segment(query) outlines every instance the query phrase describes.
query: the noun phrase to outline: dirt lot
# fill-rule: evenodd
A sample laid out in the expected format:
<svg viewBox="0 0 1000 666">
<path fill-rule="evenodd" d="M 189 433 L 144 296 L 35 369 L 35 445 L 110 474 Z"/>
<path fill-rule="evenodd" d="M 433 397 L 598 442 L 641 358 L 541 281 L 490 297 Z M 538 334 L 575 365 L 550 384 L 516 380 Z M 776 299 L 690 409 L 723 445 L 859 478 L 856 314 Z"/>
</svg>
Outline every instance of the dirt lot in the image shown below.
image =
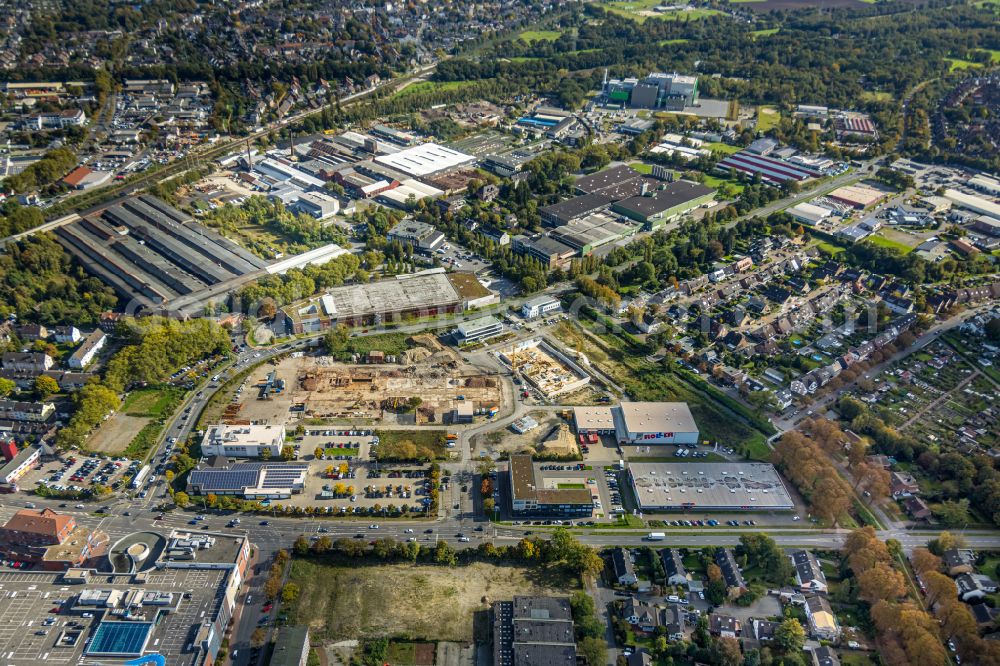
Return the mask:
<svg viewBox="0 0 1000 666">
<path fill-rule="evenodd" d="M 274 366 L 267 364 L 252 373 L 245 389 L 239 396 L 242 407 L 238 418 L 259 422 L 278 423 L 286 422 L 293 413 L 307 419 L 365 419 L 370 422 L 386 418 L 394 422 L 398 413 L 411 412 L 410 399 L 418 396 L 421 401 L 416 417 L 417 424 L 445 422 L 451 410 L 462 403 L 477 408 L 499 406 L 501 399 L 500 381 L 470 366 L 437 362 L 440 356 L 432 356 L 425 361 L 408 364 L 379 364 L 355 365 L 338 363 L 327 357 L 286 358 Z M 278 379 L 284 380 L 286 389 L 266 400 L 259 400 L 257 386 L 273 368 Z M 292 407 L 300 403 L 303 411 L 292 412 Z"/>
<path fill-rule="evenodd" d="M 134 416 L 119 412 L 103 424 L 90 438 L 87 443 L 87 449 L 94 452 L 114 455 L 122 453 L 128 446 L 132 439 L 141 429 L 154 420 L 152 417 Z"/>
<path fill-rule="evenodd" d="M 318 641 L 373 636 L 392 636 L 428 640 L 471 641 L 473 637 L 473 612 L 486 610 L 491 601 L 510 598 L 516 594 L 569 594 L 569 588 L 562 587 L 559 577 L 543 569 L 533 570 L 480 563 L 453 568 L 421 565 L 381 565 L 350 568 L 324 565 L 302 560 L 293 560 L 291 580 L 299 584 L 301 592 L 292 615 L 292 623 L 307 623 Z"/>
<path fill-rule="evenodd" d="M 534 449 L 544 437 L 561 423 L 565 422 L 556 412 L 534 411 L 528 414 L 539 423 L 539 427 L 522 434 L 518 434 L 507 428 L 489 433 L 476 435 L 472 440 L 473 452 L 484 451 L 492 457 L 502 452 L 514 453 Z"/>
</svg>

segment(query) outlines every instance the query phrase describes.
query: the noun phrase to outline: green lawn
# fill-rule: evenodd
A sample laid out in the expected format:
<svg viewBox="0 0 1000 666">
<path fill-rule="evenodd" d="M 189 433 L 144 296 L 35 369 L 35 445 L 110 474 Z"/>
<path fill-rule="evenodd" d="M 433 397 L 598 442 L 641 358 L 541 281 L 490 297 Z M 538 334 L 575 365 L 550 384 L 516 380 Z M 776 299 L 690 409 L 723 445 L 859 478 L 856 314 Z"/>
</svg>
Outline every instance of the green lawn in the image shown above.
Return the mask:
<svg viewBox="0 0 1000 666">
<path fill-rule="evenodd" d="M 554 41 L 562 35 L 562 31 L 550 30 L 527 30 L 519 33 L 519 38 L 527 42 L 536 41 Z"/>
<path fill-rule="evenodd" d="M 390 430 L 376 431 L 380 441 L 374 457 L 380 460 L 448 459 L 448 454 L 446 434 L 444 430 L 425 430 L 415 429 L 410 431 L 396 430 Z M 410 444 L 415 448 L 411 449 Z"/>
<path fill-rule="evenodd" d="M 713 152 L 722 153 L 728 155 L 741 151 L 740 147 L 718 142 L 712 142 L 710 143 L 706 143 L 703 147 L 708 149 Z"/>
<path fill-rule="evenodd" d="M 780 28 L 772 28 L 768 29 L 764 29 L 752 31 L 751 34 L 752 38 L 755 39 L 768 36 L 775 34 L 779 32 Z M 755 0 L 745 0 L 748 1 L 757 1 Z"/>
<path fill-rule="evenodd" d="M 774 107 L 768 106 L 760 106 L 758 109 L 758 120 L 757 129 L 762 132 L 765 132 L 776 126 L 780 120 L 780 114 Z"/>
<path fill-rule="evenodd" d="M 979 68 L 983 66 L 981 64 L 956 58 L 946 58 L 944 59 L 950 63 L 949 71 L 965 70 L 972 68 Z"/>
<path fill-rule="evenodd" d="M 981 52 L 990 53 L 991 63 L 996 64 L 1000 63 L 1000 50 L 986 49 L 979 48 L 974 50 Z"/>
<path fill-rule="evenodd" d="M 138 390 L 130 393 L 122 406 L 120 411 L 131 416 L 142 416 L 155 418 L 162 417 L 168 411 L 172 411 L 183 396 L 183 390 L 172 387 L 156 387 Z"/>
<path fill-rule="evenodd" d="M 821 241 L 816 245 L 820 250 L 828 254 L 833 255 L 838 254 L 845 251 L 845 248 L 838 246 L 826 241 Z"/>
<path fill-rule="evenodd" d="M 629 164 L 632 169 L 641 174 L 648 175 L 652 173 L 652 165 L 640 162 L 634 162 Z"/>
<path fill-rule="evenodd" d="M 477 82 L 469 81 L 448 81 L 444 82 L 434 81 L 421 81 L 410 85 L 402 89 L 393 94 L 393 98 L 403 98 L 416 94 L 459 89 L 470 86 L 475 85 Z"/>
<path fill-rule="evenodd" d="M 558 489 L 585 489 L 587 485 L 580 483 L 560 483 L 556 485 Z"/>
<path fill-rule="evenodd" d="M 896 241 L 891 240 L 879 234 L 875 234 L 865 239 L 865 240 L 881 247 L 892 248 L 900 250 L 904 254 L 911 252 L 913 248 L 912 247 Z"/>
<path fill-rule="evenodd" d="M 883 91 L 865 91 L 861 93 L 861 99 L 864 101 L 876 101 L 881 102 L 890 101 L 894 98 L 891 93 Z"/>
<path fill-rule="evenodd" d="M 727 185 L 737 194 L 741 193 L 745 188 L 745 184 L 741 181 L 728 179 L 709 174 L 706 174 L 703 183 L 705 186 L 718 189 L 723 185 Z"/>
<path fill-rule="evenodd" d="M 328 456 L 344 455 L 352 457 L 357 457 L 359 453 L 359 448 L 337 448 L 325 448 L 325 455 Z"/>
<path fill-rule="evenodd" d="M 683 38 L 678 38 L 676 39 L 672 39 L 662 40 L 658 42 L 658 46 L 662 46 L 687 43 L 691 40 Z"/>
<path fill-rule="evenodd" d="M 663 20 L 677 20 L 684 16 L 689 20 L 697 20 L 711 15 L 722 14 L 720 10 L 708 9 L 695 9 L 686 11 L 652 12 L 653 8 L 663 4 L 662 0 L 629 0 L 627 1 L 617 1 L 602 3 L 598 3 L 598 6 L 641 23 L 648 18 L 655 18 Z"/>
</svg>

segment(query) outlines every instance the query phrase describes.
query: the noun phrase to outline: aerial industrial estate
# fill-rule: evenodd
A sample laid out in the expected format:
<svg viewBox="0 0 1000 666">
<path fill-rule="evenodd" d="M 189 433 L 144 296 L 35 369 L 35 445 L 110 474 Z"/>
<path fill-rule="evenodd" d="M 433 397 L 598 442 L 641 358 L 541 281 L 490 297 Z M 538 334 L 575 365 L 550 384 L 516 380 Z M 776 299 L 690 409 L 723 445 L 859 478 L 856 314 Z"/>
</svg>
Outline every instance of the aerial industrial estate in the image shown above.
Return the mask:
<svg viewBox="0 0 1000 666">
<path fill-rule="evenodd" d="M 1000 664 L 1000 271 L 1000 50 L 996 4 L 788 0 L 657 2 L 333 3 L 146 6 L 11 3 L 0 31 L 0 232 L 0 658 L 4 664 L 522 666 Z"/>
</svg>

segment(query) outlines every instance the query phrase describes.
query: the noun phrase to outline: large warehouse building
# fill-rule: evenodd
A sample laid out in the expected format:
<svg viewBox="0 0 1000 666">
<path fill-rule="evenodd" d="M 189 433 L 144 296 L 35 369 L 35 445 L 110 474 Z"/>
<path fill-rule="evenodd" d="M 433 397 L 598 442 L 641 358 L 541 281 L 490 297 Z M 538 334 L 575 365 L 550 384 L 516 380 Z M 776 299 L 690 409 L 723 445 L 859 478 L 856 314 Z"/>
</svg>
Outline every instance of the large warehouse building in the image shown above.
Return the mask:
<svg viewBox="0 0 1000 666">
<path fill-rule="evenodd" d="M 650 445 L 655 444 L 696 444 L 699 440 L 699 431 L 686 402 L 623 402 L 617 406 L 576 407 L 574 411 L 574 419 L 577 432 L 583 434 L 614 434 L 620 444 Z"/>
<path fill-rule="evenodd" d="M 715 190 L 694 182 L 680 180 L 665 185 L 662 189 L 651 191 L 644 195 L 631 197 L 614 203 L 610 208 L 615 212 L 642 223 L 648 228 L 655 228 L 704 204 L 711 202 L 714 198 Z"/>
<path fill-rule="evenodd" d="M 774 466 L 766 463 L 715 463 L 685 462 L 681 463 L 628 463 L 628 474 L 638 507 L 643 511 L 699 510 L 703 511 L 790 510 L 794 508 L 794 504 Z"/>
<path fill-rule="evenodd" d="M 426 143 L 396 152 L 376 157 L 375 162 L 382 164 L 414 178 L 428 176 L 445 171 L 472 164 L 477 159 L 473 156 L 459 152 L 434 143 Z"/>
<path fill-rule="evenodd" d="M 400 275 L 395 278 L 366 284 L 337 287 L 329 290 L 326 294 L 283 308 L 282 312 L 290 330 L 296 334 L 321 331 L 339 323 L 350 325 L 364 325 L 389 321 L 407 316 L 425 316 L 461 312 L 469 308 L 485 306 L 499 301 L 497 295 L 481 285 L 472 273 L 454 273 L 435 272 L 410 275 Z"/>
</svg>

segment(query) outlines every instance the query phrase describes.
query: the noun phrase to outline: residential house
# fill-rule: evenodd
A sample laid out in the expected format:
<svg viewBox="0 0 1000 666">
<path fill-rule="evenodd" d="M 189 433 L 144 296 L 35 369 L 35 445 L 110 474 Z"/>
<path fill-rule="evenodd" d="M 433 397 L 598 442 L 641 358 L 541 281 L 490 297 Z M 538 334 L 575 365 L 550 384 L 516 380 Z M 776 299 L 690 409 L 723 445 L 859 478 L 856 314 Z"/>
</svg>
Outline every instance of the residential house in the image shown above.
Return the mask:
<svg viewBox="0 0 1000 666">
<path fill-rule="evenodd" d="M 666 636 L 668 640 L 675 641 L 684 640 L 686 633 L 686 609 L 678 604 L 671 604 L 664 609 L 662 619 L 662 625 L 666 630 Z"/>
<path fill-rule="evenodd" d="M 82 338 L 82 334 L 75 326 L 55 326 L 52 331 L 56 342 L 61 344 L 68 343 L 78 343 Z"/>
<path fill-rule="evenodd" d="M 836 641 L 840 635 L 840 625 L 827 599 L 821 596 L 813 596 L 806 599 L 805 610 L 809 625 L 809 635 L 819 640 L 825 640 Z"/>
<path fill-rule="evenodd" d="M 661 610 L 657 607 L 649 603 L 630 596 L 624 603 L 622 610 L 622 617 L 626 619 L 635 631 L 653 635 L 658 627 L 662 625 Z"/>
<path fill-rule="evenodd" d="M 932 516 L 932 512 L 926 503 L 918 497 L 911 496 L 905 498 L 903 502 L 903 509 L 915 520 L 927 520 Z"/>
<path fill-rule="evenodd" d="M 812 552 L 805 550 L 796 550 L 791 553 L 791 558 L 795 571 L 795 575 L 800 589 L 805 592 L 826 593 L 828 589 L 826 577 Z"/>
<path fill-rule="evenodd" d="M 970 549 L 965 549 L 953 548 L 944 551 L 941 557 L 943 565 L 948 575 L 954 577 L 964 573 L 973 573 L 975 570 L 975 553 Z"/>
<path fill-rule="evenodd" d="M 990 607 L 984 603 L 977 603 L 970 605 L 970 609 L 978 627 L 982 629 L 992 627 L 1000 613 L 1000 610 Z"/>
<path fill-rule="evenodd" d="M 5 352 L 0 359 L 4 369 L 10 369 L 25 372 L 32 372 L 39 374 L 51 368 L 54 363 L 54 359 L 46 354 L 38 352 Z"/>
<path fill-rule="evenodd" d="M 955 578 L 955 582 L 958 589 L 959 598 L 967 602 L 971 600 L 983 600 L 987 595 L 996 593 L 998 589 L 997 583 L 988 576 L 983 574 L 969 573 L 963 573 Z"/>
<path fill-rule="evenodd" d="M 15 331 L 18 338 L 23 341 L 30 341 L 43 340 L 49 338 L 49 332 L 44 325 L 28 323 L 17 327 Z"/>
<path fill-rule="evenodd" d="M 751 618 L 750 625 L 754 638 L 761 643 L 765 643 L 773 641 L 775 632 L 779 625 L 779 623 L 758 618 Z"/>
<path fill-rule="evenodd" d="M 716 563 L 719 567 L 722 573 L 727 589 L 727 593 L 730 598 L 735 598 L 740 596 L 747 590 L 747 586 L 743 578 L 731 548 L 719 548 L 716 552 Z"/>
<path fill-rule="evenodd" d="M 80 346 L 69 358 L 67 362 L 70 368 L 77 370 L 83 370 L 93 361 L 97 354 L 105 345 L 108 338 L 102 329 L 97 329 L 87 336 L 87 337 Z"/>
<path fill-rule="evenodd" d="M 920 489 L 914 477 L 910 474 L 904 472 L 892 471 L 890 478 L 890 487 L 893 497 L 907 497 L 920 493 Z"/>
<path fill-rule="evenodd" d="M 812 650 L 812 662 L 813 666 L 841 666 L 841 662 L 833 649 L 827 646 L 821 646 Z"/>
<path fill-rule="evenodd" d="M 708 617 L 709 625 L 709 631 L 712 635 L 729 638 L 735 638 L 739 635 L 741 627 L 740 622 L 734 617 L 727 615 L 713 613 Z"/>
<path fill-rule="evenodd" d="M 686 585 L 688 582 L 687 573 L 678 549 L 666 548 L 659 551 L 660 558 L 665 572 L 665 585 Z"/>
<path fill-rule="evenodd" d="M 611 554 L 611 564 L 613 577 L 616 582 L 621 585 L 633 585 L 638 582 L 630 552 L 627 549 L 619 547 L 614 549 Z"/>
<path fill-rule="evenodd" d="M 655 662 L 651 654 L 643 648 L 641 648 L 629 654 L 626 660 L 627 666 L 652 666 Z"/>
</svg>

